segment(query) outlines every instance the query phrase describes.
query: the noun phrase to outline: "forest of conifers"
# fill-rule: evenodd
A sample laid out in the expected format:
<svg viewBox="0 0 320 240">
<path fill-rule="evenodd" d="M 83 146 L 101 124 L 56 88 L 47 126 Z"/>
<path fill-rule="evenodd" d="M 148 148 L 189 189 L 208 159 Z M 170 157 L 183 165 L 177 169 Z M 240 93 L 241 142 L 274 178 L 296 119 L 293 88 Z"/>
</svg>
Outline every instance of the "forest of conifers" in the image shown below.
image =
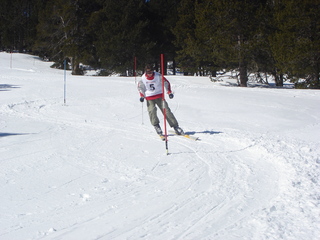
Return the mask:
<svg viewBox="0 0 320 240">
<path fill-rule="evenodd" d="M 282 86 L 285 80 L 294 82 L 296 87 L 320 88 L 320 0 L 148 0 L 26 0 L 0 0 L 0 46 L 2 51 L 13 51 L 26 52 L 37 55 L 55 62 L 57 67 L 61 66 L 65 58 L 69 60 L 73 74 L 83 74 L 80 63 L 104 70 L 104 74 L 115 72 L 133 72 L 133 59 L 137 58 L 137 69 L 142 71 L 145 63 L 152 63 L 158 68 L 160 53 L 164 54 L 167 61 L 173 62 L 173 69 L 178 68 L 187 74 L 195 73 L 215 76 L 216 72 L 235 70 L 239 73 L 240 86 L 247 86 L 248 74 L 254 73 L 258 76 L 273 76 L 277 86 Z"/>
</svg>

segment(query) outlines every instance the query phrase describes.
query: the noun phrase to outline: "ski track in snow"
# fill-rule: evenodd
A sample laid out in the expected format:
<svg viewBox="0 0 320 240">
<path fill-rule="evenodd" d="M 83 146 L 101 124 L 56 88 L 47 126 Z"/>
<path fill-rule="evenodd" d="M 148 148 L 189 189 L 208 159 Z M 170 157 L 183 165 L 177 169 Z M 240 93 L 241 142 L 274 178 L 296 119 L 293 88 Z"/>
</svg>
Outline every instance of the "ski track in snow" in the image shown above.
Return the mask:
<svg viewBox="0 0 320 240">
<path fill-rule="evenodd" d="M 312 105 L 293 106 L 301 101 L 308 103 L 319 101 L 320 95 L 318 91 L 303 91 L 250 88 L 246 89 L 221 86 L 203 78 L 169 76 L 176 94 L 169 104 L 184 130 L 200 137 L 200 141 L 193 141 L 177 136 L 169 136 L 169 156 L 165 155 L 164 143 L 157 137 L 149 123 L 146 106 L 141 107 L 133 79 L 116 77 L 102 78 L 68 76 L 67 105 L 62 102 L 63 72 L 48 68 L 50 64 L 39 61 L 28 55 L 14 54 L 14 69 L 5 67 L 10 54 L 0 53 L 2 75 L 0 92 L 3 96 L 0 107 L 0 190 L 3 194 L 0 198 L 0 240 L 19 239 L 175 239 L 183 240 L 190 239 L 316 239 L 320 235 L 319 186 L 320 143 L 318 135 L 320 115 Z M 144 116 L 141 125 L 141 108 Z"/>
</svg>

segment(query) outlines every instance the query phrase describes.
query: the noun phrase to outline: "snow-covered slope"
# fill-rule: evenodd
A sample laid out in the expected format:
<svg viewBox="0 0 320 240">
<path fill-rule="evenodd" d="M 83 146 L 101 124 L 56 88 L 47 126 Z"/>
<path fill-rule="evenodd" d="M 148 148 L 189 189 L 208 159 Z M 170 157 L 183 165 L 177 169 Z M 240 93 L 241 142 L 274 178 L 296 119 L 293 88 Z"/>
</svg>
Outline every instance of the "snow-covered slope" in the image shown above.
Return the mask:
<svg viewBox="0 0 320 240">
<path fill-rule="evenodd" d="M 165 144 L 158 138 L 149 122 L 146 106 L 140 103 L 134 77 L 92 77 L 67 75 L 66 106 L 64 102 L 64 71 L 48 68 L 51 64 L 31 55 L 0 53 L 0 240 L 38 239 L 118 239 L 182 240 L 191 239 L 237 240 L 241 239 L 317 239 L 320 235 L 320 170 L 320 91 L 268 88 L 238 88 L 226 83 L 233 80 L 227 78 L 221 83 L 213 83 L 206 77 L 169 76 L 176 97 L 168 101 L 183 130 L 199 137 L 201 141 L 194 141 L 178 136 L 169 136 L 169 156 L 165 151 Z"/>
</svg>

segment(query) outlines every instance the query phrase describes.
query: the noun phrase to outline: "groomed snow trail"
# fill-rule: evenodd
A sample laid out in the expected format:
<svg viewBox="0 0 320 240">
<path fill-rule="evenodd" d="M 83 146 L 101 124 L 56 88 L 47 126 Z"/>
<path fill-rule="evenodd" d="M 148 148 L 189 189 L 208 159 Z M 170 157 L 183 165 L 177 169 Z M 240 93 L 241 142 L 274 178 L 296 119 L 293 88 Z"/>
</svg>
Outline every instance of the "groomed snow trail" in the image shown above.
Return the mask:
<svg viewBox="0 0 320 240">
<path fill-rule="evenodd" d="M 13 69 L 9 68 L 10 54 L 0 53 L 1 88 L 0 119 L 0 203 L 0 239 L 6 240 L 19 239 L 168 239 L 224 239 L 316 239 L 320 235 L 319 224 L 319 182 L 320 146 L 318 133 L 320 129 L 319 92 L 287 89 L 237 88 L 210 83 L 209 78 L 168 76 L 175 92 L 175 98 L 167 101 L 185 131 L 200 137 L 200 141 L 193 141 L 177 136 L 169 136 L 169 149 L 170 155 L 166 156 L 164 143 L 157 137 L 149 123 L 146 106 L 143 106 L 143 125 L 141 113 L 142 108 L 133 78 L 113 77 L 85 77 L 67 76 L 67 105 L 63 105 L 63 72 L 49 68 L 49 64 L 29 55 L 13 54 Z"/>
</svg>

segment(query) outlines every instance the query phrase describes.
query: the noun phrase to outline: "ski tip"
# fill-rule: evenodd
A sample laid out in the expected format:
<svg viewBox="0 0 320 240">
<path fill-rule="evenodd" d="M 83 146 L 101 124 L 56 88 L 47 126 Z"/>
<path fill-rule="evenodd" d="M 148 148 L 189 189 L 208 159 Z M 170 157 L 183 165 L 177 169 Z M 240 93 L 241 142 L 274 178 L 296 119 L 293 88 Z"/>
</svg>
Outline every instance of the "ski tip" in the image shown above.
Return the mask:
<svg viewBox="0 0 320 240">
<path fill-rule="evenodd" d="M 191 135 L 187 134 L 189 133 L 181 134 L 180 135 L 173 131 L 170 131 L 171 133 L 175 135 L 184 137 L 195 141 L 200 140 L 199 137 Z"/>
<path fill-rule="evenodd" d="M 199 137 L 193 136 L 187 134 L 183 135 L 180 135 L 190 139 L 195 141 L 199 140 Z"/>
</svg>

